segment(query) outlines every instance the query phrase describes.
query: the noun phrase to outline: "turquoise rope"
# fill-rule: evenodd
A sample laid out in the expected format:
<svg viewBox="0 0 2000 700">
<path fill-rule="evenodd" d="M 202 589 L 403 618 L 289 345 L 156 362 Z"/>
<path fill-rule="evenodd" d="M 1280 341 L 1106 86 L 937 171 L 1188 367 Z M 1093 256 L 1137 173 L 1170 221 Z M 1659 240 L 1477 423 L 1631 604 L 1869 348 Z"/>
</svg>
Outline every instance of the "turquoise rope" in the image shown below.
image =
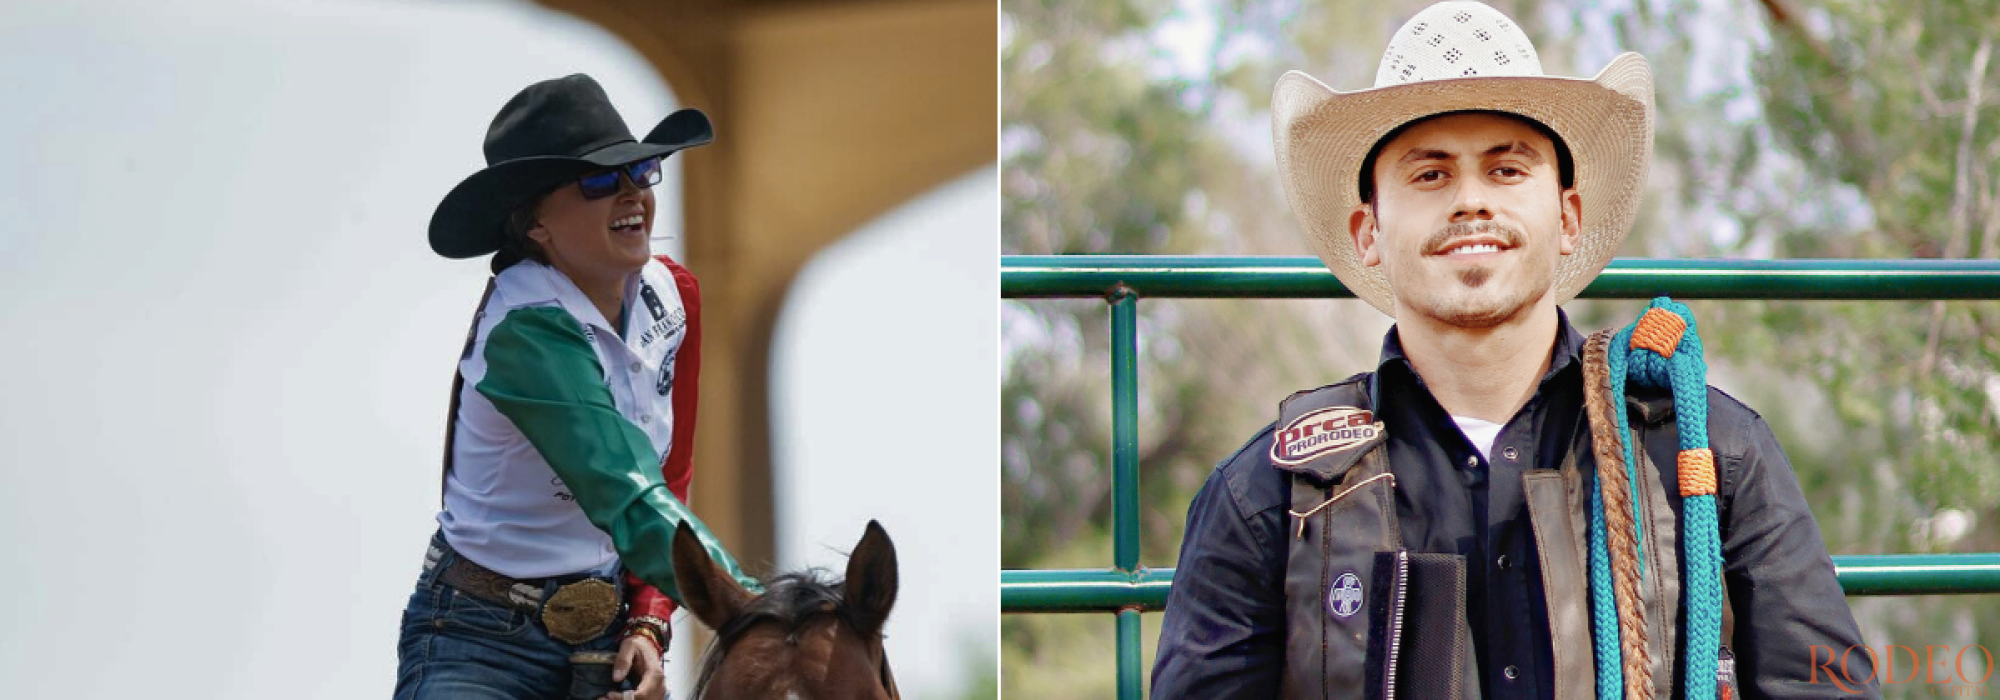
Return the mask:
<svg viewBox="0 0 2000 700">
<path fill-rule="evenodd" d="M 1671 388 L 1682 451 L 1708 448 L 1706 365 L 1692 312 L 1684 305 L 1661 296 L 1648 305 L 1679 315 L 1688 325 L 1670 359 L 1649 350 L 1630 347 L 1630 339 L 1638 321 L 1616 333 L 1607 356 L 1614 410 L 1630 484 L 1637 484 L 1636 463 L 1624 402 L 1626 383 L 1635 381 L 1644 386 Z M 1682 521 L 1683 604 L 1688 618 L 1683 633 L 1685 662 L 1683 688 L 1688 700 L 1714 700 L 1716 691 L 1715 677 L 1721 641 L 1722 560 L 1715 495 L 1684 497 Z M 1600 700 L 1616 700 L 1623 697 L 1622 661 L 1605 532 L 1604 506 L 1600 489 L 1592 489 L 1589 541 L 1589 569 L 1597 688 Z M 1635 522 L 1639 522 L 1639 498 L 1634 497 Z"/>
<path fill-rule="evenodd" d="M 1588 574 L 1597 692 L 1600 699 L 1622 698 L 1624 685 L 1619 626 L 1609 560 L 1606 516 L 1601 483 L 1592 473 L 1587 480 L 1592 484 L 1586 487 L 1589 493 L 1588 558 Z"/>
<path fill-rule="evenodd" d="M 1624 695 L 1622 648 L 1611 573 L 1607 534 L 1608 527 L 1602 491 L 1603 485 L 1593 470 L 1589 475 L 1588 578 L 1590 590 L 1594 664 L 1598 697 L 1604 700 L 1621 699 Z M 1630 346 L 1631 325 L 1614 335 L 1607 350 L 1607 360 L 1612 408 L 1619 436 L 1629 436 L 1628 418 L 1624 409 L 1627 353 L 1622 351 Z M 1631 469 L 1634 464 L 1631 441 L 1621 438 L 1621 447 L 1629 475 L 1637 475 Z M 1635 496 L 1633 500 L 1636 521 L 1639 499 Z M 1636 478 L 1628 478 L 1628 488 L 1636 484 Z"/>
</svg>

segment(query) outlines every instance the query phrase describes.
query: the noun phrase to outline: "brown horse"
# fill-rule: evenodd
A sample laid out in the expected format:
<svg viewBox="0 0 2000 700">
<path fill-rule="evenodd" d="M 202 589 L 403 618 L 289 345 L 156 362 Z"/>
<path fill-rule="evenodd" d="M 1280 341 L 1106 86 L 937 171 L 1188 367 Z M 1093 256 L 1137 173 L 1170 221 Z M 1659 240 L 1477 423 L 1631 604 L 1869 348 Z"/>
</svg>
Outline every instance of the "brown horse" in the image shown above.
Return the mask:
<svg viewBox="0 0 2000 700">
<path fill-rule="evenodd" d="M 900 700 L 884 651 L 882 627 L 897 594 L 898 578 L 894 546 L 879 524 L 871 520 L 849 559 L 844 581 L 830 581 L 817 569 L 780 575 L 765 581 L 766 593 L 757 597 L 716 567 L 692 531 L 684 525 L 677 530 L 672 553 L 677 583 L 687 608 L 718 636 L 703 658 L 692 699 L 749 700 Z"/>
</svg>

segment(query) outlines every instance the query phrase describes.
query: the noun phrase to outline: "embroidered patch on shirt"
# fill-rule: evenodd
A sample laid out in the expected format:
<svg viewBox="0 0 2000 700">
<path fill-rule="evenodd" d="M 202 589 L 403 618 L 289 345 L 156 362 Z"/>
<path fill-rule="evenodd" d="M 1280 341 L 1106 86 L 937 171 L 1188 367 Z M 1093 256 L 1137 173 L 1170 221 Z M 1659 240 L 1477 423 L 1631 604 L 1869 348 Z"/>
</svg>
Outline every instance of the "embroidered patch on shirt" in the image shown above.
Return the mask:
<svg viewBox="0 0 2000 700">
<path fill-rule="evenodd" d="M 683 309 L 677 308 L 664 316 L 654 321 L 642 331 L 639 337 L 639 344 L 642 349 L 650 348 L 657 342 L 676 337 L 677 333 L 681 331 L 685 324 L 686 314 Z"/>
<path fill-rule="evenodd" d="M 1363 590 L 1357 575 L 1352 572 L 1345 572 L 1335 579 L 1328 596 L 1327 603 L 1330 613 L 1337 618 L 1351 617 L 1361 608 L 1363 601 Z"/>
<path fill-rule="evenodd" d="M 1329 453 L 1367 443 L 1377 437 L 1384 429 L 1384 424 L 1375 420 L 1371 411 L 1345 406 L 1336 406 L 1309 412 L 1291 421 L 1278 432 L 1271 449 L 1271 460 L 1281 465 L 1298 465 Z"/>
</svg>

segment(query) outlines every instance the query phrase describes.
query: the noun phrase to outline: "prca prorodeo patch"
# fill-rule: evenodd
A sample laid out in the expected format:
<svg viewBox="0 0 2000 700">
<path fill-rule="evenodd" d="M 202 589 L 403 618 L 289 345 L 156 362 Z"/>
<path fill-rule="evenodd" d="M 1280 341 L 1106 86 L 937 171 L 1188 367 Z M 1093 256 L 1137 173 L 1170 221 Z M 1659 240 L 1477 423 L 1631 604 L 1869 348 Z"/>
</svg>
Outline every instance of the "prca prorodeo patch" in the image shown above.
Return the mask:
<svg viewBox="0 0 2000 700">
<path fill-rule="evenodd" d="M 1383 423 L 1375 420 L 1371 411 L 1348 406 L 1337 406 L 1316 410 L 1303 414 L 1280 429 L 1272 443 L 1271 459 L 1278 464 L 1289 466 L 1298 465 L 1327 454 L 1366 443 L 1375 439 L 1385 428 Z"/>
</svg>

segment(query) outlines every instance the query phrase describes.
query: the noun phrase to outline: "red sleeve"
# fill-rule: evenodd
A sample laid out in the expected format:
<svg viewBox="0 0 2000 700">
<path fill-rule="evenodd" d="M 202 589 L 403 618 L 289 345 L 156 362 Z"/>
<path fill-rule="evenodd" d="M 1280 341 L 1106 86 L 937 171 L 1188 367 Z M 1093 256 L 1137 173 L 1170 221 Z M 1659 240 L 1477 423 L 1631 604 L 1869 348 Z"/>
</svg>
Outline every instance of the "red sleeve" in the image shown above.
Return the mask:
<svg viewBox="0 0 2000 700">
<path fill-rule="evenodd" d="M 692 451 L 697 403 L 701 340 L 699 287 L 696 277 L 683 266 L 667 256 L 658 256 L 658 260 L 666 266 L 672 275 L 686 312 L 686 332 L 674 361 L 675 369 L 672 401 L 674 414 L 674 423 L 669 450 L 662 464 L 662 475 L 670 491 L 684 503 L 688 503 L 688 492 L 692 476 Z M 669 621 L 676 607 L 673 600 L 628 572 L 626 576 L 631 617 L 650 616 Z"/>
<path fill-rule="evenodd" d="M 693 442 L 695 431 L 701 344 L 701 320 L 699 287 L 695 276 L 683 266 L 664 255 L 659 259 L 671 272 L 686 311 L 687 330 L 675 359 L 675 373 L 672 402 L 675 418 L 669 452 L 662 466 L 664 479 L 673 493 L 685 503 L 692 475 Z"/>
</svg>

